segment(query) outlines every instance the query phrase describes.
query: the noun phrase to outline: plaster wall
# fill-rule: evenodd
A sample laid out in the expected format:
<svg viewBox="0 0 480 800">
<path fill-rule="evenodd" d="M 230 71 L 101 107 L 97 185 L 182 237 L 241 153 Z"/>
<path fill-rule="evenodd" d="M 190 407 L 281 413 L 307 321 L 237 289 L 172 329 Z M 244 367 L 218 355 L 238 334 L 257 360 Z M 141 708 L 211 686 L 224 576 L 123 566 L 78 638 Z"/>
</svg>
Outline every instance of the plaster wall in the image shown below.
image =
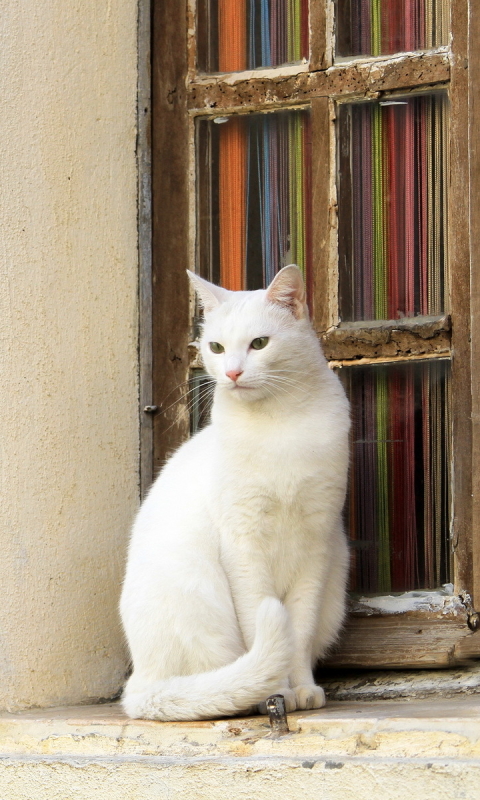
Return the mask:
<svg viewBox="0 0 480 800">
<path fill-rule="evenodd" d="M 125 670 L 125 655 L 116 608 L 129 526 L 138 501 L 137 342 L 137 221 L 135 140 L 137 71 L 137 0 L 3 0 L 0 21 L 0 494 L 0 709 L 82 702 L 112 695 L 121 684 Z"/>
</svg>

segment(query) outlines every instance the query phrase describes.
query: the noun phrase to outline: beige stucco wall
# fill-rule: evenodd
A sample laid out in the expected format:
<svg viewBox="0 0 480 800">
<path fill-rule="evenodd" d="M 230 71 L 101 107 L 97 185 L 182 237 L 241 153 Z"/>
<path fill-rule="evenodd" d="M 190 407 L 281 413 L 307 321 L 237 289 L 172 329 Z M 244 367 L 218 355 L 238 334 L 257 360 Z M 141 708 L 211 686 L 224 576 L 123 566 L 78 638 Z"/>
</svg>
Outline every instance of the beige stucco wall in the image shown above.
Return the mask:
<svg viewBox="0 0 480 800">
<path fill-rule="evenodd" d="M 128 527 L 138 499 L 137 348 L 137 267 L 135 121 L 136 103 L 136 0 L 3 0 L 0 18 L 0 477 L 0 708 L 80 702 L 113 694 L 121 682 L 125 660 L 116 607 Z"/>
</svg>

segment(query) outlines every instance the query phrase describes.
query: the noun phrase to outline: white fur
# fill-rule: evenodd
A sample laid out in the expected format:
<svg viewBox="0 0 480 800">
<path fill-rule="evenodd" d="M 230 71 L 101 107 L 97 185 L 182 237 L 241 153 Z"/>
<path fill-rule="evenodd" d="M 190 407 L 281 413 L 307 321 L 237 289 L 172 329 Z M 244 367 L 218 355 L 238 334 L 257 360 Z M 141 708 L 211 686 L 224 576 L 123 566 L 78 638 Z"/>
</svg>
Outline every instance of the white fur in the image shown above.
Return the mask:
<svg viewBox="0 0 480 800">
<path fill-rule="evenodd" d="M 324 692 L 313 683 L 312 667 L 333 643 L 343 620 L 348 554 L 341 519 L 348 464 L 348 404 L 340 382 L 327 365 L 306 313 L 303 285 L 299 270 L 291 265 L 280 272 L 267 290 L 232 293 L 190 275 L 206 310 L 201 349 L 206 369 L 216 382 L 211 424 L 180 447 L 161 472 L 140 510 L 133 531 L 120 609 L 133 661 L 133 672 L 124 691 L 123 705 L 129 716 L 165 720 L 203 719 L 245 711 L 279 690 L 286 697 L 287 709 L 319 707 L 324 704 Z M 252 340 L 268 335 L 268 345 L 259 351 L 250 347 Z M 226 352 L 215 355 L 208 346 L 211 341 L 222 343 Z M 225 372 L 242 371 L 236 383 Z"/>
</svg>

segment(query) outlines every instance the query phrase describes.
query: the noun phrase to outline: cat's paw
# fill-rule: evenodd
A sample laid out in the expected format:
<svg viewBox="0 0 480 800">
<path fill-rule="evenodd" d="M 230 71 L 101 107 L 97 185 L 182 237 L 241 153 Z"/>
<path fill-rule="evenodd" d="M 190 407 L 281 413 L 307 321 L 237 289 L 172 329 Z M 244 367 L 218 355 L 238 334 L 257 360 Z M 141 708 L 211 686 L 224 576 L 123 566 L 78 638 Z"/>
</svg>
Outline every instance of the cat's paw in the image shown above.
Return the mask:
<svg viewBox="0 0 480 800">
<path fill-rule="evenodd" d="M 297 706 L 296 704 L 296 700 L 294 691 L 288 688 L 280 688 L 277 693 L 282 695 L 284 697 L 286 713 L 290 713 L 296 710 Z M 258 704 L 258 710 L 259 714 L 263 715 L 267 715 L 266 701 Z"/>
<path fill-rule="evenodd" d="M 294 693 L 297 710 L 304 710 L 324 707 L 326 700 L 324 691 L 321 687 L 313 684 L 295 686 Z"/>
</svg>

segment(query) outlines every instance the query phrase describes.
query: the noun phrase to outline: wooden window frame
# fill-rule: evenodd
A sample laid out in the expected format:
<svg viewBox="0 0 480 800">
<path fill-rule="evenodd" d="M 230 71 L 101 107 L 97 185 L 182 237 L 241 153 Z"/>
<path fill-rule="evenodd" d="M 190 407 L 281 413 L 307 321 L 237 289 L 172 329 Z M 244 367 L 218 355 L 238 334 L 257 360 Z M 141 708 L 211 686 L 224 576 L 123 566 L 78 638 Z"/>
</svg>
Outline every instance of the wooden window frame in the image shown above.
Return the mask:
<svg viewBox="0 0 480 800">
<path fill-rule="evenodd" d="M 417 359 L 437 354 L 450 357 L 452 365 L 453 505 L 454 594 L 441 609 L 424 594 L 422 609 L 388 615 L 355 603 L 339 645 L 328 663 L 348 667 L 452 666 L 480 654 L 479 618 L 474 609 L 480 602 L 480 377 L 474 365 L 480 362 L 480 215 L 476 213 L 480 198 L 480 11 L 474 11 L 474 0 L 451 0 L 451 45 L 431 51 L 384 56 L 335 59 L 333 46 L 334 0 L 310 0 L 311 62 L 232 74 L 204 74 L 196 70 L 196 0 L 153 0 L 152 13 L 152 360 L 151 405 L 162 411 L 153 417 L 142 412 L 143 439 L 154 444 L 144 448 L 144 486 L 188 433 L 189 421 L 186 402 L 180 399 L 192 366 L 198 365 L 198 353 L 192 339 L 193 302 L 184 268 L 194 268 L 196 256 L 195 143 L 195 118 L 246 111 L 261 111 L 310 106 L 312 115 L 313 149 L 313 257 L 314 269 L 312 306 L 315 326 L 328 359 L 340 363 Z M 450 298 L 448 314 L 434 317 L 371 323 L 338 323 L 337 206 L 335 171 L 336 145 L 335 117 L 336 101 L 379 98 L 396 92 L 402 93 L 446 87 L 450 98 L 449 262 Z"/>
</svg>

